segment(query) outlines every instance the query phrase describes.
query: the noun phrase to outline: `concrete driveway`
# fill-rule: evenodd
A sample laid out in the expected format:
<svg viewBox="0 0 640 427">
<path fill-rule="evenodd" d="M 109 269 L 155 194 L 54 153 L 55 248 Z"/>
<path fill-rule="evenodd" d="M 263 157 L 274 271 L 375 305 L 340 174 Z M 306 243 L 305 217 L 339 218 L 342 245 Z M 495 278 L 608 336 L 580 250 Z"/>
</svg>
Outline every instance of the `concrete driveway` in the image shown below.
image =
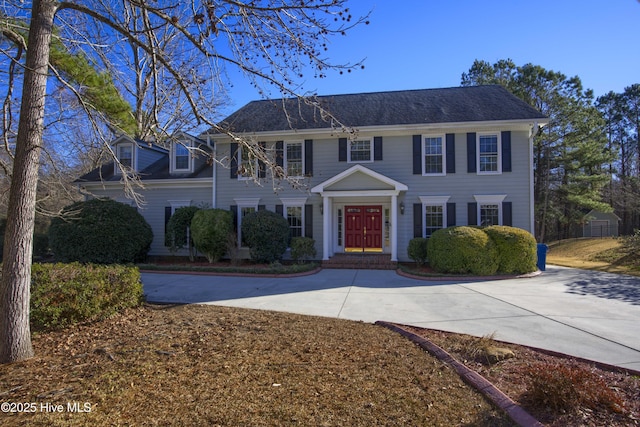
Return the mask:
<svg viewBox="0 0 640 427">
<path fill-rule="evenodd" d="M 371 322 L 381 320 L 480 336 L 495 333 L 496 339 L 541 348 L 640 371 L 640 278 L 636 277 L 549 266 L 546 272 L 534 278 L 470 282 L 458 281 L 424 281 L 402 277 L 392 271 L 324 269 L 314 275 L 292 278 L 261 278 L 153 273 L 143 273 L 142 278 L 148 301 L 159 303 L 194 303 L 279 311 Z"/>
</svg>

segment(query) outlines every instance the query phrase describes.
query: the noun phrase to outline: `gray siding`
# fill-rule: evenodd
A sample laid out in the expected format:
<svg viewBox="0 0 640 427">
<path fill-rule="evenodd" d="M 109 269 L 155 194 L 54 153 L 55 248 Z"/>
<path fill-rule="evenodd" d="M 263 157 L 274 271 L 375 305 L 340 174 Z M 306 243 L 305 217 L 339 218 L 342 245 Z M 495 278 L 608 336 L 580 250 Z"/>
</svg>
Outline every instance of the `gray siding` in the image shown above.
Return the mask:
<svg viewBox="0 0 640 427">
<path fill-rule="evenodd" d="M 467 225 L 467 204 L 475 202 L 474 195 L 493 195 L 506 194 L 505 202 L 512 202 L 513 226 L 531 231 L 530 182 L 530 167 L 528 130 L 511 131 L 511 144 L 512 172 L 504 172 L 498 175 L 479 175 L 475 173 L 467 173 L 467 159 L 466 134 L 470 129 L 455 131 L 455 152 L 456 172 L 445 176 L 425 176 L 412 174 L 412 134 L 386 136 L 382 133 L 371 134 L 361 133 L 361 137 L 383 136 L 383 157 L 381 161 L 361 163 L 365 167 L 407 185 L 409 190 L 397 199 L 405 205 L 405 215 L 399 215 L 398 230 L 398 254 L 400 260 L 408 260 L 406 249 L 409 241 L 413 236 L 413 218 L 412 205 L 420 202 L 419 196 L 443 195 L 450 196 L 449 203 L 456 203 L 456 225 Z M 251 182 L 230 178 L 228 169 L 218 168 L 217 205 L 225 208 L 235 204 L 234 198 L 245 197 L 260 197 L 260 204 L 273 211 L 282 197 L 308 197 L 307 204 L 314 204 L 314 234 L 319 255 L 322 251 L 322 217 L 319 213 L 319 206 L 322 202 L 320 195 L 292 188 L 285 182 L 275 190 L 268 175 L 261 187 Z M 339 162 L 338 137 L 330 138 L 313 138 L 314 176 L 304 180 L 309 189 L 352 167 L 355 163 Z M 365 189 L 371 187 L 370 178 L 354 176 L 331 187 L 332 190 L 347 189 L 347 181 L 354 185 L 355 189 Z M 218 143 L 218 155 L 229 155 L 229 144 Z M 497 132 L 505 129 L 495 128 Z"/>
<path fill-rule="evenodd" d="M 187 200 L 193 205 L 207 207 L 211 207 L 211 196 L 212 192 L 211 187 L 196 188 L 190 187 L 186 184 L 180 187 L 169 187 L 161 188 L 151 185 L 144 191 L 145 205 L 138 208 L 138 210 L 145 218 L 151 227 L 153 232 L 154 237 L 149 254 L 153 256 L 158 256 L 173 255 L 164 245 L 165 219 L 165 207 L 171 206 L 170 201 Z M 120 202 L 124 202 L 123 194 L 121 189 L 110 189 L 106 190 L 98 189 L 91 189 L 94 195 L 98 197 L 109 197 Z M 186 251 L 181 252 L 176 255 L 188 255 Z"/>
</svg>

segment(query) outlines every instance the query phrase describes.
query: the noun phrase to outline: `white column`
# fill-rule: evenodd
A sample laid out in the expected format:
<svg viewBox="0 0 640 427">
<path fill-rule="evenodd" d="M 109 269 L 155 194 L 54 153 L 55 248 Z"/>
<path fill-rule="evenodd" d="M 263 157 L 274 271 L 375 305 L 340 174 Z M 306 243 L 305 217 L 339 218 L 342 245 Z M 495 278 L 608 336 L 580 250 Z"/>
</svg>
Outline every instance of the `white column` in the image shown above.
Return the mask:
<svg viewBox="0 0 640 427">
<path fill-rule="evenodd" d="M 397 195 L 392 195 L 391 198 L 391 261 L 398 261 L 397 239 L 398 221 L 398 210 Z"/>
<path fill-rule="evenodd" d="M 331 201 L 330 197 L 322 195 L 323 199 L 323 260 L 329 260 L 331 243 L 331 214 L 332 216 L 331 207 Z"/>
</svg>

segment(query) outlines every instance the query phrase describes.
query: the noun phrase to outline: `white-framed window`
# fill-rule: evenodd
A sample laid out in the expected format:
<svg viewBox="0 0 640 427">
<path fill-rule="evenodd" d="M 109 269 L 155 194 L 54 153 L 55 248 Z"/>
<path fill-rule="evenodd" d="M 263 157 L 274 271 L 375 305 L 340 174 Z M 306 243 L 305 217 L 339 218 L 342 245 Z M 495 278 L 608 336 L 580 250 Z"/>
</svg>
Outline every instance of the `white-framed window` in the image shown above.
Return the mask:
<svg viewBox="0 0 640 427">
<path fill-rule="evenodd" d="M 258 177 L 258 167 L 259 169 L 258 160 L 251 153 L 247 148 L 243 146 L 238 148 L 239 153 L 238 160 L 238 179 L 250 179 Z"/>
<path fill-rule="evenodd" d="M 499 174 L 502 172 L 501 163 L 501 140 L 500 133 L 479 133 L 477 137 L 477 174 Z"/>
<path fill-rule="evenodd" d="M 446 148 L 444 135 L 423 135 L 422 153 L 423 157 L 423 175 L 446 175 Z"/>
<path fill-rule="evenodd" d="M 503 225 L 502 220 L 502 203 L 506 196 L 507 195 L 473 195 L 477 203 L 477 211 L 478 225 L 480 226 Z"/>
<path fill-rule="evenodd" d="M 234 200 L 238 208 L 237 217 L 237 239 L 239 247 L 246 247 L 247 245 L 243 238 L 242 231 L 242 222 L 243 218 L 250 214 L 255 212 L 258 210 L 259 198 L 239 198 Z"/>
<path fill-rule="evenodd" d="M 192 158 L 190 150 L 191 144 L 187 142 L 175 142 L 172 146 L 173 150 L 172 155 L 172 172 L 179 172 L 192 171 Z"/>
<path fill-rule="evenodd" d="M 451 196 L 418 196 L 422 203 L 423 221 L 423 237 L 429 237 L 437 230 L 447 227 L 447 203 L 450 197 Z"/>
<path fill-rule="evenodd" d="M 373 162 L 374 158 L 374 145 L 372 139 L 356 139 L 358 140 L 349 141 L 347 150 L 348 154 L 348 158 L 347 159 L 349 163 L 360 163 Z"/>
<path fill-rule="evenodd" d="M 285 171 L 288 177 L 302 177 L 304 174 L 304 143 L 301 141 L 292 141 L 288 142 L 285 142 L 284 157 L 284 165 Z"/>
<path fill-rule="evenodd" d="M 305 227 L 304 208 L 307 198 L 282 198 L 281 200 L 283 204 L 283 215 L 287 220 L 292 238 L 295 237 L 303 237 Z"/>
<path fill-rule="evenodd" d="M 135 169 L 134 165 L 134 148 L 133 144 L 129 143 L 123 143 L 117 145 L 116 150 L 116 155 L 121 166 L 115 165 L 115 173 L 118 174 L 122 172 L 121 168 L 130 169 Z"/>
</svg>

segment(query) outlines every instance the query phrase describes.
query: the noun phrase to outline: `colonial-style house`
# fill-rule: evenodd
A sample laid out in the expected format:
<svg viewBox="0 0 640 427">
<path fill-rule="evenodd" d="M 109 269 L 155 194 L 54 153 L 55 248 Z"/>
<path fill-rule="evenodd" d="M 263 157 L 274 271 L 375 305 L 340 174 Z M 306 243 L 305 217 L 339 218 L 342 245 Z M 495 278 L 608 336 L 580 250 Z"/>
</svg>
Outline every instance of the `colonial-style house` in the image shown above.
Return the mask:
<svg viewBox="0 0 640 427">
<path fill-rule="evenodd" d="M 146 204 L 139 209 L 153 229 L 154 237 L 150 255 L 170 255 L 164 243 L 165 222 L 176 208 L 187 205 L 199 205 L 232 210 L 237 225 L 238 243 L 242 247 L 241 225 L 243 216 L 256 210 L 267 209 L 282 214 L 289 222 L 292 236 L 309 236 L 315 240 L 318 257 L 325 260 L 342 253 L 386 253 L 391 261 L 408 261 L 407 246 L 412 237 L 427 237 L 437 229 L 455 225 L 511 225 L 533 232 L 533 135 L 548 121 L 545 116 L 500 86 L 478 86 L 325 96 L 316 99 L 331 113 L 329 117 L 311 106 L 294 100 L 263 100 L 251 102 L 220 122 L 225 128 L 264 149 L 287 179 L 272 176 L 272 172 L 227 134 L 207 132 L 197 137 L 181 134 L 169 150 L 122 137 L 113 142 L 114 149 L 121 163 L 137 171 L 144 185 L 143 194 Z M 125 201 L 119 165 L 111 163 L 80 178 L 77 182 L 93 195 Z M 192 147 L 210 152 L 223 163 L 207 162 L 206 156 L 193 155 Z M 346 133 L 331 116 L 355 132 Z M 248 175 L 255 170 L 259 183 Z"/>
</svg>

